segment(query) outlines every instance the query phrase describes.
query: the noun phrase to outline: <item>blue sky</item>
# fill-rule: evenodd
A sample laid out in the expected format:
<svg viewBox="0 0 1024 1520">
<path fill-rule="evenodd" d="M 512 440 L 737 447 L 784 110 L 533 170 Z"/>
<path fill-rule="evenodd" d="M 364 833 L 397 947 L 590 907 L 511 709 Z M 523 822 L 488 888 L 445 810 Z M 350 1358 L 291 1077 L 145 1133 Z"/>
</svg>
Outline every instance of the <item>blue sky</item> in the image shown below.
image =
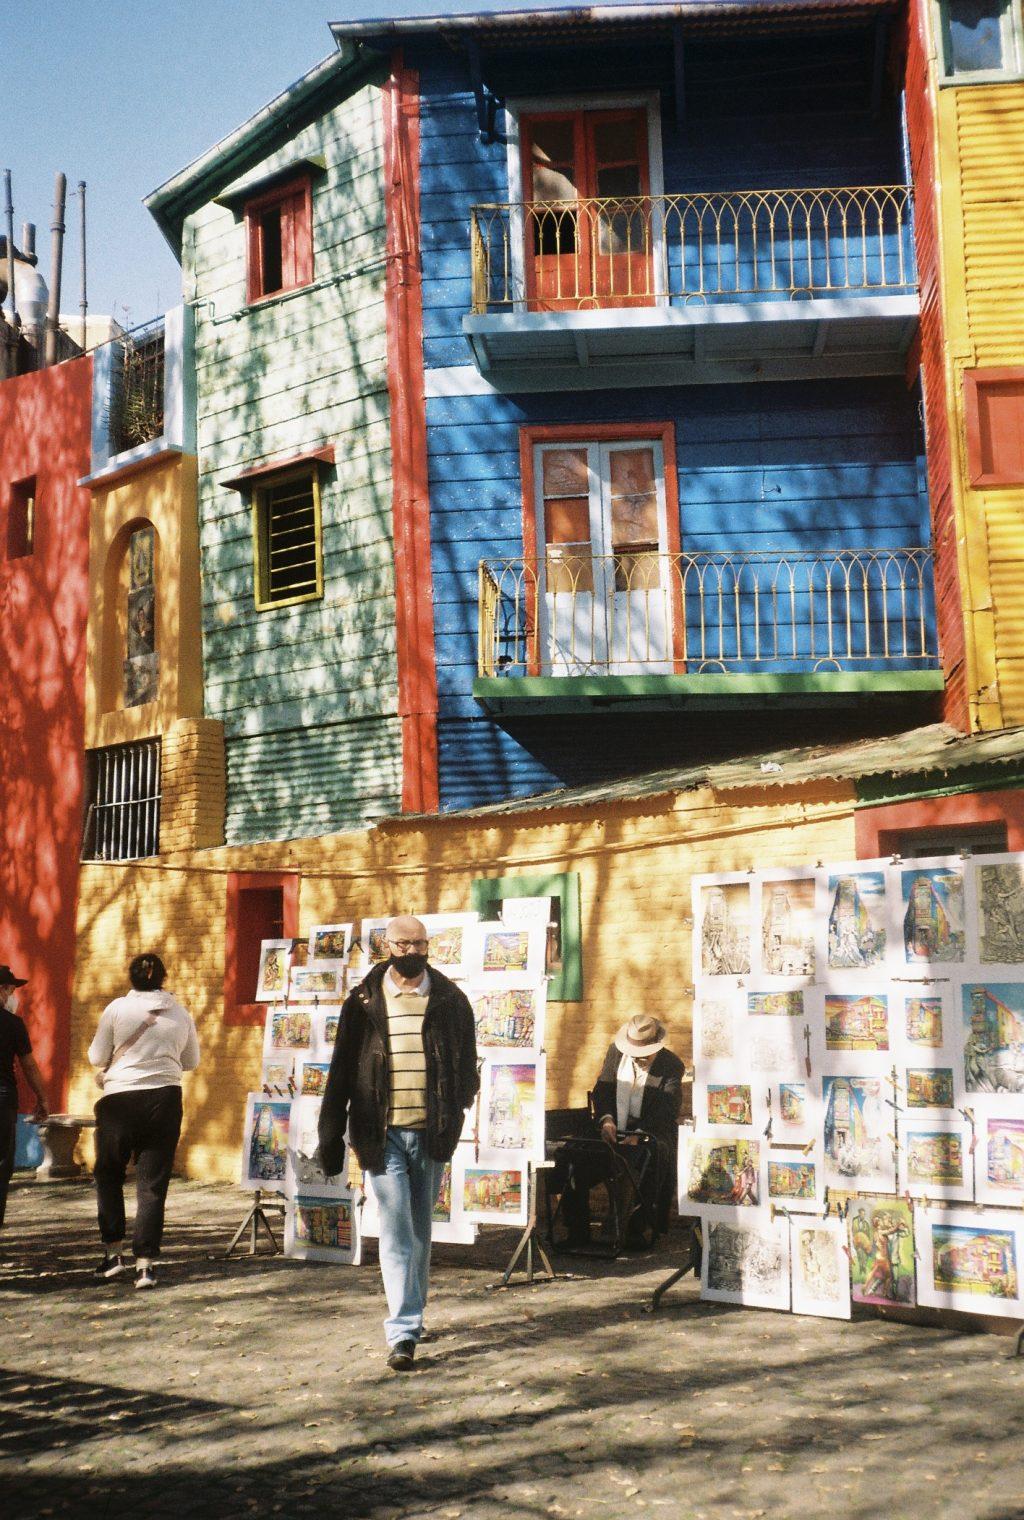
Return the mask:
<svg viewBox="0 0 1024 1520">
<path fill-rule="evenodd" d="M 63 170 L 69 180 L 68 231 L 61 305 L 64 312 L 78 312 L 79 291 L 78 180 L 87 181 L 89 311 L 111 313 L 129 325 L 144 321 L 180 300 L 180 270 L 142 202 L 143 197 L 260 108 L 334 49 L 328 21 L 359 17 L 523 8 L 480 0 L 348 0 L 348 4 L 324 0 L 5 0 L 3 7 L 3 87 L 0 91 L 0 168 L 12 169 L 17 242 L 23 220 L 36 222 L 42 271 L 48 280 L 54 175 Z"/>
</svg>

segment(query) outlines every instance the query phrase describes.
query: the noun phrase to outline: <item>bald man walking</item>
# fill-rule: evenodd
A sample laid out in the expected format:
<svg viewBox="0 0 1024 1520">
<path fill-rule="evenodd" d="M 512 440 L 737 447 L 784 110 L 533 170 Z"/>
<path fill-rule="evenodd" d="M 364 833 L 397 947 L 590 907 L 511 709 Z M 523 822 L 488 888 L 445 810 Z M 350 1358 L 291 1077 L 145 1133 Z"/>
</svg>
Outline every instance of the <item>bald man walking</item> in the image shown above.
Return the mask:
<svg viewBox="0 0 1024 1520">
<path fill-rule="evenodd" d="M 453 982 L 428 966 L 428 936 L 420 919 L 405 915 L 393 918 L 387 926 L 388 961 L 375 967 L 349 994 L 343 1006 L 319 1120 L 320 1159 L 326 1175 L 336 1175 L 344 1164 L 346 1124 L 354 1151 L 373 1190 L 380 1213 L 379 1255 L 388 1311 L 385 1327 L 388 1366 L 397 1373 L 410 1371 L 423 1329 L 423 1315 L 428 1292 L 432 1215 L 445 1162 L 450 1160 L 460 1137 L 466 1112 L 479 1088 L 473 1013 L 467 997 Z"/>
</svg>

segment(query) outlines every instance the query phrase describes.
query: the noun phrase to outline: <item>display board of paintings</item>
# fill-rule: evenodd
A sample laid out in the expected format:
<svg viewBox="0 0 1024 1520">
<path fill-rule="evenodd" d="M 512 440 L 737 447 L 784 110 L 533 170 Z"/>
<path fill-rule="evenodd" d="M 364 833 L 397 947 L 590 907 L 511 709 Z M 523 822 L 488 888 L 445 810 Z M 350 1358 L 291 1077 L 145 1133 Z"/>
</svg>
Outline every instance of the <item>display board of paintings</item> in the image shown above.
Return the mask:
<svg viewBox="0 0 1024 1520">
<path fill-rule="evenodd" d="M 358 1262 L 362 1238 L 380 1233 L 373 1187 L 353 1192 L 347 1176 L 325 1177 L 318 1164 L 318 1121 L 346 991 L 372 967 L 387 959 L 387 917 L 315 925 L 303 941 L 265 940 L 260 949 L 258 1000 L 267 1002 L 260 1091 L 248 1098 L 242 1169 L 243 1185 L 281 1191 L 287 1198 L 286 1252 L 324 1261 Z M 429 965 L 464 986 L 473 1008 L 480 1065 L 480 1094 L 468 1112 L 462 1140 L 443 1171 L 433 1213 L 433 1240 L 472 1244 L 479 1225 L 524 1225 L 529 1215 L 530 1166 L 544 1157 L 546 980 L 544 974 L 550 899 L 514 899 L 516 913 L 484 924 L 475 912 L 420 915 L 429 936 Z"/>
<path fill-rule="evenodd" d="M 727 1226 L 718 1255 L 723 1264 L 715 1292 L 749 1304 L 779 1299 L 741 1269 L 750 1251 L 764 1264 L 752 1237 L 733 1241 L 727 1231 L 755 1230 L 784 1216 L 789 1223 L 791 1304 L 795 1312 L 847 1315 L 846 1291 L 831 1293 L 842 1230 L 849 1297 L 860 1304 L 932 1304 L 981 1312 L 978 1299 L 1014 1300 L 1024 1202 L 1024 856 L 1003 854 L 842 862 L 696 877 L 693 883 L 694 1047 L 694 1129 L 683 1141 L 679 1166 L 680 1211 L 701 1216 L 706 1240 L 719 1223 Z M 983 1244 L 1000 1218 L 1002 1234 Z"/>
</svg>

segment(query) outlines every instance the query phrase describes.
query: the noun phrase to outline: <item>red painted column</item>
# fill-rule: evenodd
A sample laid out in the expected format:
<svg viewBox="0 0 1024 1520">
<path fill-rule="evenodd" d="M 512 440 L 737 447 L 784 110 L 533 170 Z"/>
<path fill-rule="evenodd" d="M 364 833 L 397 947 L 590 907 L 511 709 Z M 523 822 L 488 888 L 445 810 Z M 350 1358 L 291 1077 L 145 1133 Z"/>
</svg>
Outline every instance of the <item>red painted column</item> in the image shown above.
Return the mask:
<svg viewBox="0 0 1024 1520">
<path fill-rule="evenodd" d="M 60 1110 L 66 1101 L 84 772 L 84 692 L 88 590 L 89 494 L 76 483 L 90 468 L 91 360 L 80 359 L 0 383 L 0 959 L 30 980 L 19 998 L 53 1109 Z M 16 483 L 35 479 L 35 509 L 31 552 L 12 556 L 11 517 Z"/>
<path fill-rule="evenodd" d="M 437 687 L 435 663 L 423 343 L 422 282 L 420 259 L 419 110 L 418 74 L 405 67 L 400 50 L 393 55 L 391 77 L 383 87 L 386 226 L 386 326 L 391 427 L 399 714 L 402 726 L 403 779 L 402 812 L 433 812 L 438 810 Z"/>
</svg>

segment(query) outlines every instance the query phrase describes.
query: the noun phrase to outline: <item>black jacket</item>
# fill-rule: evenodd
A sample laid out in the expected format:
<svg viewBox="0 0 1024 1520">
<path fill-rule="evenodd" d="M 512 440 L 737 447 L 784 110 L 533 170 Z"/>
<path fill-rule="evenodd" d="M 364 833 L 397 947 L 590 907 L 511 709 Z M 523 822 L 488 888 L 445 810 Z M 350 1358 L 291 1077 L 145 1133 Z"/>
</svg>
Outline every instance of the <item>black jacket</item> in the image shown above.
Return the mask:
<svg viewBox="0 0 1024 1520">
<path fill-rule="evenodd" d="M 675 1156 L 678 1140 L 678 1126 L 682 1095 L 683 1062 L 671 1052 L 663 1048 L 654 1056 L 644 1088 L 638 1127 L 656 1137 L 671 1157 Z M 607 1115 L 617 1122 L 617 1071 L 623 1055 L 614 1044 L 609 1049 L 593 1093 L 594 1112 L 598 1125 Z"/>
<path fill-rule="evenodd" d="M 319 1120 L 320 1161 L 327 1176 L 339 1173 L 344 1161 L 346 1124 L 355 1154 L 364 1170 L 379 1170 L 383 1163 L 391 1086 L 391 1072 L 387 1010 L 382 984 L 386 966 L 378 965 L 350 992 L 343 1005 Z M 449 1161 L 460 1138 L 466 1109 L 471 1105 L 479 1087 L 473 1012 L 466 995 L 447 978 L 431 967 L 429 996 L 423 1022 L 423 1043 L 426 1061 L 426 1142 L 429 1155 L 436 1161 Z"/>
</svg>

